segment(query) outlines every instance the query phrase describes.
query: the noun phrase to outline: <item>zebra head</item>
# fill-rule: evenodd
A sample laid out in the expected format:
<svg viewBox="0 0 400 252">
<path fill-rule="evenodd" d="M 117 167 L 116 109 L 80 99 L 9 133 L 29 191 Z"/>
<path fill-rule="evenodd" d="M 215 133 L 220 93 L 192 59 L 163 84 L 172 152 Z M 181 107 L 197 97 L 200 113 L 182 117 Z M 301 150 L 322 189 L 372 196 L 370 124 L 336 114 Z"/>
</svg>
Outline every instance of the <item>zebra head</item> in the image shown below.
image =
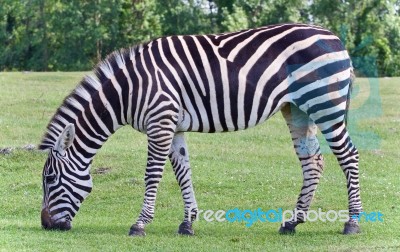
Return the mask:
<svg viewBox="0 0 400 252">
<path fill-rule="evenodd" d="M 41 217 L 42 227 L 46 229 L 52 229 L 69 230 L 71 227 L 71 222 L 83 201 L 88 195 L 92 188 L 92 180 L 89 171 L 90 163 L 82 165 L 79 157 L 74 157 L 74 148 L 71 147 L 75 137 L 75 128 L 73 124 L 68 124 L 60 134 L 53 147 L 48 147 L 49 151 L 49 155 L 43 170 L 43 190 L 44 194 L 42 206 Z"/>
</svg>

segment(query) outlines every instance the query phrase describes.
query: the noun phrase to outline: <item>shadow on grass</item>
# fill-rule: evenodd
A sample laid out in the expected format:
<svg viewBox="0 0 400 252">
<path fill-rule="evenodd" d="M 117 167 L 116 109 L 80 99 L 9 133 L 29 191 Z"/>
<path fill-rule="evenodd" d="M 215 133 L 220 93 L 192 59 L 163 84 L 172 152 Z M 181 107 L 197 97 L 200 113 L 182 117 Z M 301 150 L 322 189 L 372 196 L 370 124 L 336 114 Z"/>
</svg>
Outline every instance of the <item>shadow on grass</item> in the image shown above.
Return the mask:
<svg viewBox="0 0 400 252">
<path fill-rule="evenodd" d="M 211 238 L 216 239 L 236 241 L 242 241 L 246 239 L 263 239 L 284 240 L 309 238 L 311 237 L 320 238 L 324 237 L 329 239 L 330 237 L 336 239 L 342 237 L 361 237 L 369 232 L 362 232 L 361 234 L 346 236 L 341 233 L 343 229 L 321 229 L 321 226 L 314 229 L 298 227 L 295 234 L 289 235 L 282 235 L 278 233 L 279 226 L 274 227 L 270 226 L 251 228 L 242 227 L 237 225 L 230 226 L 222 225 L 203 225 L 197 226 L 195 223 L 194 228 L 195 233 L 194 237 L 205 239 Z M 67 231 L 53 230 L 46 230 L 41 227 L 39 223 L 37 225 L 20 222 L 18 223 L 8 223 L 0 228 L 1 231 L 12 232 L 34 233 L 37 235 L 43 234 L 43 236 L 62 236 L 66 237 L 88 235 L 93 236 L 102 235 L 118 237 L 128 237 L 128 233 L 130 228 L 130 224 L 103 224 L 97 223 L 87 224 L 85 223 L 73 225 L 71 230 Z M 146 227 L 146 237 L 162 237 L 188 239 L 193 237 L 177 234 L 179 223 L 163 225 L 161 224 L 151 224 Z"/>
<path fill-rule="evenodd" d="M 198 228 L 194 227 L 195 233 L 196 236 L 205 237 L 231 238 L 234 237 L 272 237 L 277 238 L 288 239 L 298 237 L 327 236 L 325 237 L 333 236 L 337 237 L 340 236 L 344 236 L 341 229 L 333 230 L 319 229 L 316 226 L 316 230 L 300 230 L 302 229 L 297 230 L 295 234 L 289 234 L 283 235 L 278 232 L 280 226 L 277 226 L 275 230 L 270 227 L 265 229 L 260 228 L 254 229 L 245 229 L 236 227 L 234 228 L 224 228 L 213 226 L 205 227 Z M 356 234 L 361 236 L 362 234 Z"/>
</svg>

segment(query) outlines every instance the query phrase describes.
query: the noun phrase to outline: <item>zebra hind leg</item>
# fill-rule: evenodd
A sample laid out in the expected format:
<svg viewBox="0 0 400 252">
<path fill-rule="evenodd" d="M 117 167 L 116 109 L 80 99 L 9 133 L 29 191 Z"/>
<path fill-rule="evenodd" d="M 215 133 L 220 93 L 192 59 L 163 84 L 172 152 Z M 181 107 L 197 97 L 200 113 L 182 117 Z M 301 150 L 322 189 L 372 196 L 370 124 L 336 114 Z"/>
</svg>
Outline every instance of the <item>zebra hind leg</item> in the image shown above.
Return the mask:
<svg viewBox="0 0 400 252">
<path fill-rule="evenodd" d="M 318 184 L 322 173 L 324 164 L 323 157 L 320 151 L 320 146 L 316 136 L 317 132 L 317 127 L 313 121 L 307 115 L 292 104 L 286 104 L 281 111 L 289 128 L 296 153 L 302 166 L 303 178 L 303 183 L 299 197 L 291 219 L 282 223 L 279 233 L 284 234 L 291 234 L 295 233 L 295 228 L 299 223 L 303 223 Z"/>
<path fill-rule="evenodd" d="M 347 183 L 348 197 L 349 219 L 345 224 L 343 234 L 355 234 L 361 232 L 358 222 L 358 218 L 362 211 L 362 206 L 360 194 L 359 177 L 359 171 L 358 167 L 359 163 L 359 156 L 358 151 L 352 142 L 349 135 L 344 121 L 332 123 L 332 121 L 324 122 L 317 122 L 318 126 L 323 134 L 342 169 L 346 178 Z"/>
<path fill-rule="evenodd" d="M 193 221 L 196 220 L 198 210 L 193 188 L 191 176 L 191 170 L 189 162 L 189 155 L 187 146 L 184 137 L 184 133 L 176 133 L 173 140 L 169 156 L 173 169 L 175 176 L 180 187 L 184 204 L 184 218 L 183 222 L 179 225 L 178 233 L 182 235 L 194 235 L 194 232 L 192 226 Z"/>
</svg>

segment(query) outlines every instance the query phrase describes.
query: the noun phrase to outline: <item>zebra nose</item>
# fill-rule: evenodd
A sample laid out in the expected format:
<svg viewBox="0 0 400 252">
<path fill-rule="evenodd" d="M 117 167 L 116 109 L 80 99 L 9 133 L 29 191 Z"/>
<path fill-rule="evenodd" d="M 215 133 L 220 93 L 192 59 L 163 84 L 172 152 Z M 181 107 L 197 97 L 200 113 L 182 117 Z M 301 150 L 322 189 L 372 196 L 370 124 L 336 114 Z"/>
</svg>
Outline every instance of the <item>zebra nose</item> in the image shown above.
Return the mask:
<svg viewBox="0 0 400 252">
<path fill-rule="evenodd" d="M 68 219 L 64 221 L 54 222 L 52 221 L 49 213 L 47 209 L 42 209 L 41 216 L 42 227 L 47 230 L 55 229 L 57 230 L 66 231 L 71 229 L 71 223 Z"/>
<path fill-rule="evenodd" d="M 42 209 L 41 214 L 41 219 L 42 227 L 45 229 L 51 229 L 52 227 L 52 223 L 51 218 L 47 209 Z"/>
</svg>

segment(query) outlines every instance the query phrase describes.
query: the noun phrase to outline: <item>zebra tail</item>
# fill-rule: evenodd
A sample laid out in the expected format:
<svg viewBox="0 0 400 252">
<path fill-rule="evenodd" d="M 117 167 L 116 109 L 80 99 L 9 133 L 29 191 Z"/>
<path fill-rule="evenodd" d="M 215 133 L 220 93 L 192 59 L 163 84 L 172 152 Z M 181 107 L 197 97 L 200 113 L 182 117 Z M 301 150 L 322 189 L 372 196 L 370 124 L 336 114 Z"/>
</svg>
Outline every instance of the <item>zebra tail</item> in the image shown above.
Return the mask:
<svg viewBox="0 0 400 252">
<path fill-rule="evenodd" d="M 356 77 L 354 72 L 354 68 L 352 67 L 351 66 L 350 73 L 350 79 L 348 92 L 347 96 L 346 107 L 344 119 L 345 119 L 345 124 L 347 127 L 348 123 L 348 117 L 350 105 L 351 95 L 353 87 L 353 83 L 354 83 Z"/>
</svg>

